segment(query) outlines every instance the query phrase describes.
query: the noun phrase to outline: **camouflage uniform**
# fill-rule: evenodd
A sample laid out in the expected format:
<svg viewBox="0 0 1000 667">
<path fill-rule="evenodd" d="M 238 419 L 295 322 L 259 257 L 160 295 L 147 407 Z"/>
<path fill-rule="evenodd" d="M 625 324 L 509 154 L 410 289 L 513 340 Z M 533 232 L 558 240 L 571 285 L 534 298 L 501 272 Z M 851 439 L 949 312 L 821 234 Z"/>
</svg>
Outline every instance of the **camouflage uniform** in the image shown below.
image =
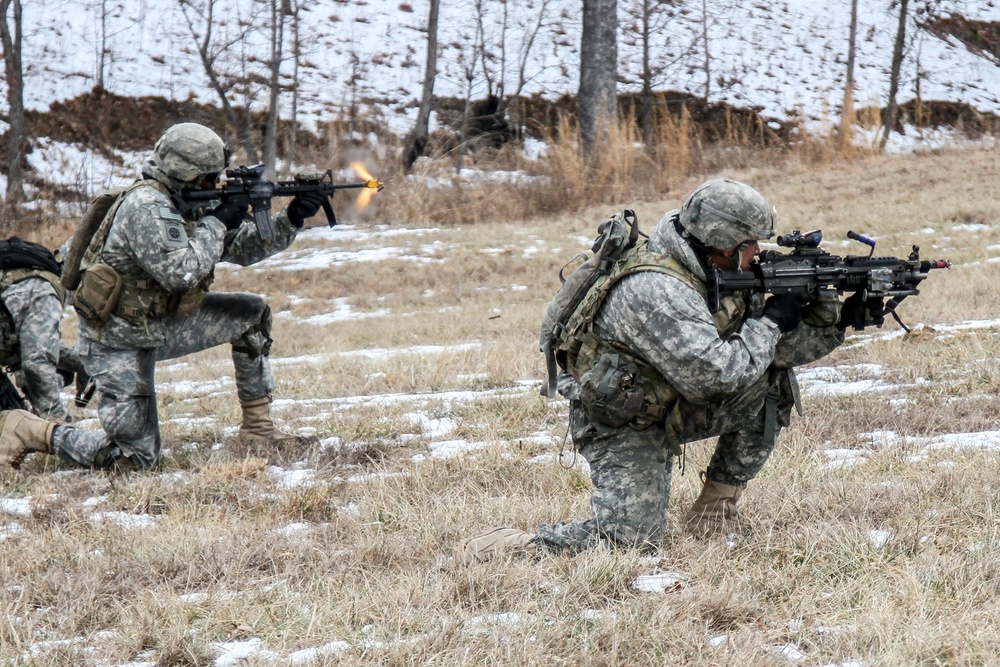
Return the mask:
<svg viewBox="0 0 1000 667">
<path fill-rule="evenodd" d="M 215 266 L 220 260 L 248 266 L 284 249 L 295 239 L 297 231 L 284 210 L 274 218 L 276 236 L 265 244 L 253 224 L 244 224 L 229 232 L 221 220 L 211 214 L 181 213 L 172 195 L 182 186 L 151 162 L 144 170 L 145 182 L 126 194 L 114 215 L 100 258 L 114 269 L 133 290 L 130 309 L 120 304 L 102 327 L 81 319 L 79 349 L 86 368 L 95 381 L 99 397 L 98 413 L 104 432 L 91 432 L 63 426 L 54 431 L 52 446 L 57 455 L 85 466 L 106 466 L 122 456 L 146 468 L 156 464 L 161 453 L 154 380 L 154 362 L 177 357 L 230 342 L 237 390 L 241 402 L 269 398 L 275 384 L 269 363 L 271 314 L 263 298 L 255 293 L 208 293 Z M 194 297 L 190 313 L 174 304 L 165 313 L 145 304 L 163 296 Z"/>
<path fill-rule="evenodd" d="M 64 382 L 58 370 L 76 373 L 84 370 L 76 352 L 62 343 L 60 335 L 60 323 L 64 307 L 62 293 L 53 285 L 59 279 L 51 273 L 51 280 L 37 276 L 28 277 L 9 286 L 0 293 L 0 298 L 10 316 L 10 326 L 16 337 L 15 349 L 8 367 L 15 371 L 18 384 L 31 402 L 33 411 L 43 418 L 64 422 L 72 421 L 60 397 Z"/>
<path fill-rule="evenodd" d="M 620 348 L 631 350 L 650 364 L 681 394 L 677 408 L 682 426 L 671 435 L 662 421 L 639 431 L 628 426 L 613 428 L 591 421 L 580 399 L 580 384 L 567 373 L 560 377 L 560 392 L 571 400 L 570 427 L 575 446 L 590 464 L 594 489 L 591 502 L 593 518 L 538 527 L 536 542 L 549 551 L 578 551 L 602 542 L 626 546 L 654 545 L 665 533 L 672 468 L 671 447 L 713 436 L 719 438 L 707 472 L 707 478 L 741 487 L 756 476 L 773 449 L 774 439 L 781 426 L 787 426 L 796 391 L 792 367 L 820 358 L 842 343 L 843 335 L 833 326 L 802 325 L 784 336 L 769 318 L 758 319 L 762 298 L 743 306 L 751 317 L 744 319 L 742 310 L 733 314 L 743 323 L 733 335 L 723 336 L 702 295 L 683 281 L 663 273 L 645 271 L 626 276 L 612 288 L 594 321 L 594 334 Z M 673 257 L 702 283 L 707 277 L 690 244 L 677 232 L 678 211 L 671 211 L 660 221 L 648 244 L 651 251 Z M 769 426 L 766 405 L 769 393 L 778 410 Z"/>
</svg>

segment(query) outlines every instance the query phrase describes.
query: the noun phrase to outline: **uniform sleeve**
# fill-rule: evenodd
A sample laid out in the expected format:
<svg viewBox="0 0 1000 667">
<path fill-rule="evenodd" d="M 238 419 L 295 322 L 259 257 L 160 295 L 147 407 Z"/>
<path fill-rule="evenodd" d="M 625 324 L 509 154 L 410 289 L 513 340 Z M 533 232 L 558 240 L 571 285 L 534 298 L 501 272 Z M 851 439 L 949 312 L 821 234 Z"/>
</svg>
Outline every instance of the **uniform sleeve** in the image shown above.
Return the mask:
<svg viewBox="0 0 1000 667">
<path fill-rule="evenodd" d="M 296 238 L 298 230 L 290 223 L 286 210 L 284 209 L 274 216 L 272 220 L 275 230 L 275 235 L 269 242 L 264 242 L 261 238 L 254 223 L 248 222 L 241 225 L 237 230 L 231 231 L 227 234 L 225 248 L 222 257 L 222 261 L 230 262 L 243 266 L 254 264 L 287 248 Z"/>
<path fill-rule="evenodd" d="M 781 335 L 776 325 L 768 320 L 748 319 L 737 333 L 725 339 L 721 338 L 703 297 L 694 289 L 672 276 L 651 272 L 643 272 L 628 276 L 612 289 L 594 324 L 602 336 L 616 341 L 637 352 L 663 375 L 687 400 L 697 404 L 717 403 L 744 391 L 764 374 L 773 361 L 775 347 Z"/>
<path fill-rule="evenodd" d="M 132 261 L 167 290 L 173 293 L 182 294 L 194 288 L 210 273 L 222 254 L 225 227 L 216 217 L 208 216 L 201 219 L 190 236 L 186 233 L 183 218 L 167 197 L 152 188 L 140 188 L 129 195 L 122 204 L 115 218 L 114 226 L 122 225 L 122 230 Z M 106 259 L 114 266 L 113 259 L 106 254 Z"/>
<path fill-rule="evenodd" d="M 775 351 L 774 365 L 779 368 L 792 368 L 813 362 L 829 354 L 843 343 L 845 338 L 844 333 L 837 330 L 836 326 L 818 327 L 803 323 L 787 334 L 781 337 Z"/>
</svg>

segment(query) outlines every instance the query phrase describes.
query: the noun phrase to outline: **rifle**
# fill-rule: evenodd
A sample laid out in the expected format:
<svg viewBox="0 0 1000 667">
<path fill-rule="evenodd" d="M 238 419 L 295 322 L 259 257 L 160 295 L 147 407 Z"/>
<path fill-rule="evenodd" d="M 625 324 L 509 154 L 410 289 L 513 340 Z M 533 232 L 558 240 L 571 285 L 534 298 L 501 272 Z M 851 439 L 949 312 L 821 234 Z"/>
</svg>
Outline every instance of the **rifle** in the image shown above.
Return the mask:
<svg viewBox="0 0 1000 667">
<path fill-rule="evenodd" d="M 18 409 L 25 410 L 26 406 L 24 399 L 12 383 L 6 372 L 0 369 L 0 410 L 4 411 Z"/>
<path fill-rule="evenodd" d="M 264 164 L 242 166 L 225 171 L 227 179 L 222 188 L 197 190 L 185 190 L 180 193 L 181 199 L 191 207 L 215 200 L 234 201 L 241 206 L 253 207 L 252 217 L 262 240 L 267 241 L 276 236 L 271 216 L 271 200 L 275 197 L 294 196 L 301 193 L 316 191 L 324 194 L 323 208 L 330 228 L 338 224 L 330 201 L 336 190 L 366 188 L 381 190 L 384 186 L 375 179 L 352 183 L 334 183 L 333 171 L 300 173 L 294 176 L 293 180 L 273 182 L 263 178 Z"/>
<path fill-rule="evenodd" d="M 870 246 L 869 256 L 836 256 L 821 248 L 822 232 L 818 230 L 801 233 L 797 231 L 777 237 L 778 246 L 793 248 L 787 255 L 774 250 L 762 251 L 746 270 L 727 270 L 714 268 L 709 277 L 709 306 L 713 313 L 718 309 L 721 298 L 727 293 L 744 290 L 774 294 L 795 294 L 804 305 L 818 298 L 821 291 L 852 292 L 864 291 L 864 299 L 887 299 L 882 315 L 890 314 L 905 331 L 910 332 L 894 309 L 908 296 L 919 294 L 918 284 L 927 278 L 930 270 L 950 267 L 950 260 L 919 260 L 919 246 L 914 245 L 907 259 L 888 256 L 873 256 L 876 240 L 849 230 L 847 237 Z"/>
</svg>

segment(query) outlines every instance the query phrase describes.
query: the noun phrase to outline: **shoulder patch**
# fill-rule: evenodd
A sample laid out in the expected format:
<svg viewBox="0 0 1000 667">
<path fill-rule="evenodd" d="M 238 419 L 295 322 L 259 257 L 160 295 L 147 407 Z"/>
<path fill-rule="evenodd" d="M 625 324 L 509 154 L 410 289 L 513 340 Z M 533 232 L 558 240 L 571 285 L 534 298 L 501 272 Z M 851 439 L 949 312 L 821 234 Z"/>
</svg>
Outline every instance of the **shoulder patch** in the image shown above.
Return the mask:
<svg viewBox="0 0 1000 667">
<path fill-rule="evenodd" d="M 183 219 L 180 214 L 165 207 L 159 207 L 158 212 L 162 241 L 165 249 L 172 250 L 186 247 L 188 243 L 188 238 L 185 229 Z"/>
</svg>

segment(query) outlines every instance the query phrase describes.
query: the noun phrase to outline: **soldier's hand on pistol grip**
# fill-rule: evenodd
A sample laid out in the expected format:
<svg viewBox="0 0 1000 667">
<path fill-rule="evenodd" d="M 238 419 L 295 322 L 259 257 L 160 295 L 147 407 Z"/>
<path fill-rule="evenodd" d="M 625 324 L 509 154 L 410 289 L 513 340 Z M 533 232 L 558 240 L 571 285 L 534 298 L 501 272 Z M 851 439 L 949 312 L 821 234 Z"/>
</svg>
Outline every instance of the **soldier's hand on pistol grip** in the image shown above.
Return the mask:
<svg viewBox="0 0 1000 667">
<path fill-rule="evenodd" d="M 765 301 L 762 317 L 770 319 L 776 324 L 782 333 L 790 332 L 801 323 L 801 309 L 798 297 L 791 294 L 776 294 L 771 296 Z"/>
<path fill-rule="evenodd" d="M 322 192 L 316 191 L 308 191 L 299 194 L 294 197 L 287 209 L 287 213 L 289 220 L 294 227 L 298 229 L 302 227 L 305 219 L 311 217 L 317 213 L 321 207 L 326 197 Z"/>
<path fill-rule="evenodd" d="M 227 200 L 208 213 L 220 220 L 224 225 L 227 230 L 231 231 L 239 228 L 249 207 L 237 205 L 233 200 Z"/>
<path fill-rule="evenodd" d="M 837 327 L 840 331 L 846 330 L 849 326 L 853 326 L 855 330 L 862 330 L 867 326 L 881 327 L 884 322 L 884 298 L 872 298 L 864 299 L 864 291 L 857 291 L 843 301 L 840 318 Z"/>
</svg>

